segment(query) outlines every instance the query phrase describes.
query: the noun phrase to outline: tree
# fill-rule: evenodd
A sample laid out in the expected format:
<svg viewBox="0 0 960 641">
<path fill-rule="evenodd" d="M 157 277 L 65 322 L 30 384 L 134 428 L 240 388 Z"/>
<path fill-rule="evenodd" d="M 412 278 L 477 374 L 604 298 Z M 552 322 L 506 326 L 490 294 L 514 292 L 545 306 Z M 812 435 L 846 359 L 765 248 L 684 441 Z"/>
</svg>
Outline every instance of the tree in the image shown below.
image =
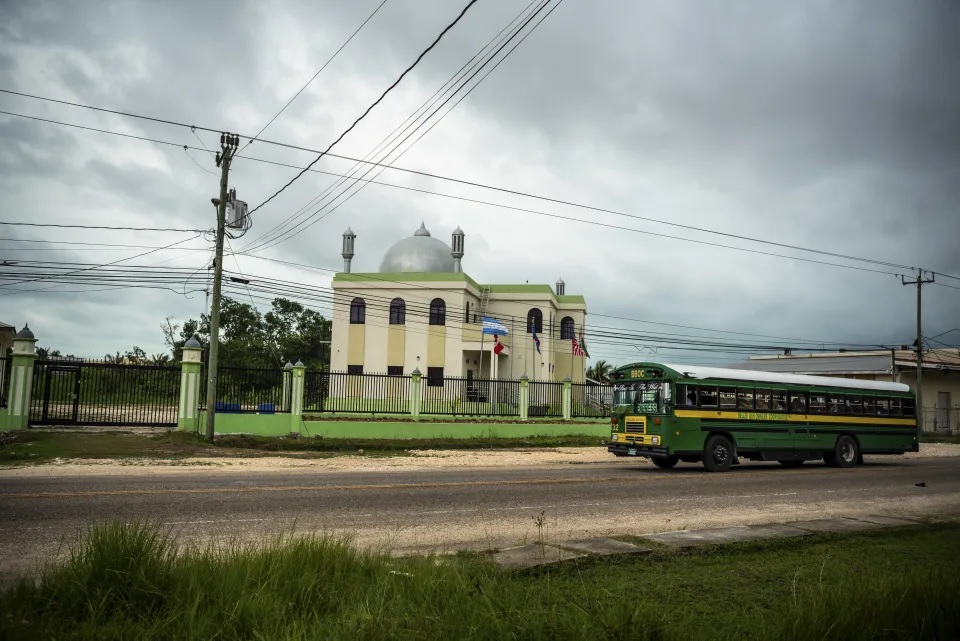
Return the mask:
<svg viewBox="0 0 960 641">
<path fill-rule="evenodd" d="M 278 297 L 272 303 L 271 310 L 263 315 L 253 306 L 224 297 L 221 302 L 220 323 L 220 340 L 218 363 L 225 367 L 239 367 L 273 369 L 281 367 L 287 362 L 301 361 L 311 369 L 325 369 L 329 362 L 329 343 L 332 326 L 321 314 L 294 301 Z M 167 344 L 171 349 L 175 360 L 181 360 L 184 343 L 195 335 L 203 346 L 205 359 L 210 338 L 209 315 L 203 314 L 199 320 L 189 318 L 182 326 L 171 322 L 171 317 L 167 317 L 161 327 Z"/>
<path fill-rule="evenodd" d="M 594 365 L 587 369 L 586 373 L 586 377 L 602 383 L 610 383 L 610 376 L 615 368 L 606 361 L 601 359 L 597 361 Z"/>
</svg>

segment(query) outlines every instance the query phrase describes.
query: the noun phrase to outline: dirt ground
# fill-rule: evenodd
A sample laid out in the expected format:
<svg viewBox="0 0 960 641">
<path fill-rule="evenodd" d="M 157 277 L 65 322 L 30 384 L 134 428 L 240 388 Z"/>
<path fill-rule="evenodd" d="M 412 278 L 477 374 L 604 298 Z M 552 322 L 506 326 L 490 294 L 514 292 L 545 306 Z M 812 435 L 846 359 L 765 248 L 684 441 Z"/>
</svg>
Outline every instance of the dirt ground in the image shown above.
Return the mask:
<svg viewBox="0 0 960 641">
<path fill-rule="evenodd" d="M 327 458 L 258 457 L 252 458 L 204 457 L 169 459 L 159 458 L 95 459 L 55 459 L 49 463 L 0 469 L 0 477 L 40 477 L 86 475 L 150 475 L 156 471 L 194 473 L 215 469 L 219 472 L 253 472 L 294 470 L 298 471 L 337 472 L 352 470 L 360 472 L 397 471 L 409 471 L 451 468 L 466 468 L 523 467 L 563 465 L 586 465 L 612 462 L 615 458 L 601 447 L 563 448 L 519 450 L 420 450 L 407 452 L 403 455 L 369 456 L 365 454 L 343 455 Z M 921 444 L 920 452 L 897 456 L 867 457 L 868 460 L 922 459 L 960 456 L 960 444 Z M 650 464 L 648 460 L 640 458 L 635 463 Z"/>
</svg>

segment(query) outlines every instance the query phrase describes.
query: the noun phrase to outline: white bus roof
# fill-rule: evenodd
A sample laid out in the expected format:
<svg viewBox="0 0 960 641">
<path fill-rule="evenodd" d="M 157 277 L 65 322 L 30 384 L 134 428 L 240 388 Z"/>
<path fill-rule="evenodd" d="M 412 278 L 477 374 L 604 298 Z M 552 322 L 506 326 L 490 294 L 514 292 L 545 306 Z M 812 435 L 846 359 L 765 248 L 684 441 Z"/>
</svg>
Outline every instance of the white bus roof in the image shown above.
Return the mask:
<svg viewBox="0 0 960 641">
<path fill-rule="evenodd" d="M 900 383 L 819 376 L 778 373 L 754 370 L 707 367 L 662 363 L 661 365 L 679 372 L 688 378 L 699 379 L 714 378 L 771 383 L 793 384 L 807 386 L 847 388 L 894 392 L 910 392 L 910 387 L 905 384 Z"/>
</svg>

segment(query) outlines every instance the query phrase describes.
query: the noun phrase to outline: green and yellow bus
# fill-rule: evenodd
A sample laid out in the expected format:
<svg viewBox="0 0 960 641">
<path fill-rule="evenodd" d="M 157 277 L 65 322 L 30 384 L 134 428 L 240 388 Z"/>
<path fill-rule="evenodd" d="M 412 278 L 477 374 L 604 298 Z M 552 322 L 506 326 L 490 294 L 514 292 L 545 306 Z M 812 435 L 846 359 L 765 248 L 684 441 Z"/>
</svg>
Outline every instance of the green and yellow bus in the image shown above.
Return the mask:
<svg viewBox="0 0 960 641">
<path fill-rule="evenodd" d="M 658 468 L 672 468 L 680 462 L 700 463 L 711 472 L 724 472 L 741 458 L 763 461 L 777 461 L 788 467 L 800 466 L 807 460 L 822 460 L 831 467 L 852 467 L 862 462 L 862 454 L 898 454 L 919 449 L 914 394 L 908 386 L 900 383 L 773 373 L 747 370 L 640 362 L 618 368 L 612 375 L 613 392 L 612 433 L 608 451 L 617 456 L 648 456 Z"/>
</svg>

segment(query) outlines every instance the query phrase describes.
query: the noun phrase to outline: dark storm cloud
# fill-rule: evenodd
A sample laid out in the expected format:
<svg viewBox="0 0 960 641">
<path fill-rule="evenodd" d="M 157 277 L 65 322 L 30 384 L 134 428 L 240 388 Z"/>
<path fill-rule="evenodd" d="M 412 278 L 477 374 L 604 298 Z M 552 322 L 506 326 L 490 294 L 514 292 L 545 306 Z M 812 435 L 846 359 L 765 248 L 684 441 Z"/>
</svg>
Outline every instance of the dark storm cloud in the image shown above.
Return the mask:
<svg viewBox="0 0 960 641">
<path fill-rule="evenodd" d="M 587 2 L 568 0 L 450 116 L 399 163 L 690 224 L 959 273 L 960 130 L 956 4 L 931 2 L 773 3 Z M 563 275 L 572 291 L 586 293 L 592 312 L 740 331 L 849 341 L 910 342 L 914 292 L 889 276 L 860 273 L 517 214 L 372 185 L 322 221 L 265 254 L 333 269 L 340 265 L 340 234 L 349 224 L 358 235 L 355 269 L 375 270 L 385 249 L 424 222 L 444 242 L 457 224 L 467 232 L 466 270 L 480 282 L 549 282 Z M 0 85 L 192 123 L 255 133 L 377 5 L 373 2 L 229 3 L 225 2 L 68 2 L 5 3 L 0 29 Z M 122 140 L 0 118 L 0 183 L 14 210 L 62 211 L 61 220 L 99 208 L 134 220 L 209 226 L 217 179 L 197 168 L 179 148 L 152 150 L 140 160 Z M 375 98 L 461 8 L 444 1 L 390 0 L 333 65 L 268 129 L 268 137 L 323 148 Z M 522 5 L 505 0 L 479 2 L 423 63 L 338 149 L 355 156 L 365 152 L 521 10 Z M 127 295 L 98 294 L 102 309 L 125 319 L 117 347 L 160 340 L 154 326 L 166 313 L 197 317 L 204 302 L 138 291 L 124 311 L 117 301 Z M 199 146 L 190 131 L 0 97 L 0 107 Z M 320 193 L 333 179 L 310 173 L 258 214 L 245 246 Z M 251 205 L 264 199 L 296 172 L 238 160 L 231 179 Z M 947 330 L 960 315 L 960 291 L 931 286 L 924 311 L 932 330 Z M 97 325 L 94 303 L 66 294 L 28 299 L 53 318 L 80 300 L 86 322 Z M 715 241 L 715 237 L 574 209 L 576 217 Z M 247 153 L 303 166 L 313 157 L 256 144 Z M 381 180 L 469 195 L 456 186 L 386 172 Z M 241 256 L 244 270 L 267 276 L 278 266 Z M 326 285 L 328 275 L 282 272 L 286 278 Z M 490 200 L 532 206 L 522 199 L 470 193 Z M 341 172 L 350 164 L 326 160 L 317 166 Z M 209 156 L 193 151 L 195 160 L 215 172 Z M 216 146 L 216 135 L 199 133 L 207 147 Z M 202 263 L 203 252 L 173 264 Z M 170 243 L 146 235 L 139 244 Z"/>
</svg>

